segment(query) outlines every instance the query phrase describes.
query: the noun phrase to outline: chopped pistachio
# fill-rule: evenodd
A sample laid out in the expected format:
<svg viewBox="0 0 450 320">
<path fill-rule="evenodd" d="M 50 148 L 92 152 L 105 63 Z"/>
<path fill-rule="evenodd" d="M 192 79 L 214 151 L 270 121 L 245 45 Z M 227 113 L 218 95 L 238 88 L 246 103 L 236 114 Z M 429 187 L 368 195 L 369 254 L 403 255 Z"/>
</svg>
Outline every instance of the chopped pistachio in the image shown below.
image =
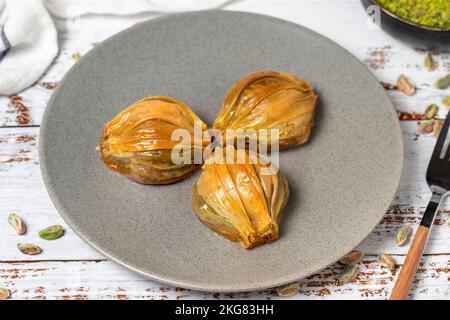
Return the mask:
<svg viewBox="0 0 450 320">
<path fill-rule="evenodd" d="M 397 86 L 400 91 L 407 95 L 412 95 L 414 94 L 416 89 L 414 84 L 404 75 L 403 74 L 399 76 L 397 82 Z"/>
<path fill-rule="evenodd" d="M 429 71 L 433 71 L 437 68 L 437 64 L 435 60 L 431 54 L 429 53 L 428 53 L 425 58 L 424 63 L 425 68 Z"/>
<path fill-rule="evenodd" d="M 39 231 L 38 234 L 40 237 L 46 240 L 54 240 L 59 238 L 64 235 L 65 231 L 63 227 L 59 225 L 52 225 L 54 226 L 50 226 L 44 229 Z"/>
<path fill-rule="evenodd" d="M 24 254 L 31 255 L 36 255 L 42 253 L 42 249 L 38 246 L 33 244 L 18 244 L 17 246 L 20 251 Z"/>
<path fill-rule="evenodd" d="M 354 281 L 359 273 L 359 269 L 358 265 L 354 264 L 350 264 L 346 266 L 342 272 L 338 277 L 338 281 L 343 284 L 348 283 Z"/>
<path fill-rule="evenodd" d="M 295 295 L 299 292 L 300 288 L 300 286 L 299 282 L 294 282 L 278 287 L 276 290 L 278 296 L 283 297 L 291 297 Z"/>
<path fill-rule="evenodd" d="M 450 17 L 449 4 L 448 0 L 377 0 L 376 3 L 382 6 L 387 10 L 400 17 L 413 23 L 441 29 L 443 30 L 450 29 Z"/>
<path fill-rule="evenodd" d="M 400 227 L 397 233 L 396 238 L 396 242 L 398 246 L 403 246 L 408 240 L 410 236 L 411 232 L 411 227 L 408 225 L 402 225 L 404 226 Z"/>
<path fill-rule="evenodd" d="M 9 290 L 5 288 L 0 288 L 0 300 L 5 300 L 10 298 L 11 294 Z"/>
<path fill-rule="evenodd" d="M 435 104 L 430 104 L 426 109 L 424 114 L 427 119 L 432 119 L 438 114 L 439 110 L 439 106 Z"/>
<path fill-rule="evenodd" d="M 17 214 L 13 213 L 11 213 L 8 217 L 8 221 L 11 226 L 13 227 L 18 235 L 23 235 L 26 231 L 26 226 L 22 220 Z"/>
<path fill-rule="evenodd" d="M 418 123 L 419 129 L 419 133 L 424 134 L 429 134 L 433 132 L 434 124 L 434 120 L 425 120 L 427 121 L 422 121 Z"/>
<path fill-rule="evenodd" d="M 443 126 L 444 122 L 442 119 L 437 119 L 435 120 L 434 121 L 433 130 L 435 137 L 439 137 L 439 135 Z"/>
<path fill-rule="evenodd" d="M 448 89 L 446 88 L 450 87 L 450 74 L 447 74 L 447 75 L 437 80 L 435 84 L 435 87 L 439 89 Z"/>
<path fill-rule="evenodd" d="M 443 98 L 442 102 L 445 106 L 450 108 L 450 96 L 447 96 Z"/>
<path fill-rule="evenodd" d="M 358 263 L 359 262 L 364 258 L 364 254 L 360 251 L 356 250 L 353 250 L 340 259 L 339 262 L 345 265 L 354 264 Z"/>
<path fill-rule="evenodd" d="M 396 261 L 389 255 L 385 253 L 381 253 L 378 257 L 379 260 L 381 264 L 391 271 L 392 271 L 395 269 L 396 265 Z"/>
</svg>

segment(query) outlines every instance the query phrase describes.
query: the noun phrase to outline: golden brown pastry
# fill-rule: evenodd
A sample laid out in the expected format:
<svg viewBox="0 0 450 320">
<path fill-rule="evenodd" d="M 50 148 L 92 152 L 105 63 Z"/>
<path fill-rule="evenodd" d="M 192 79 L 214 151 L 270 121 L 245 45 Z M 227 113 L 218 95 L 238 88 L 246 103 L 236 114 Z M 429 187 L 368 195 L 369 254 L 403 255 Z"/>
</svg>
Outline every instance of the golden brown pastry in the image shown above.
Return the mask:
<svg viewBox="0 0 450 320">
<path fill-rule="evenodd" d="M 121 112 L 113 119 L 105 125 L 101 138 L 99 149 L 103 161 L 110 169 L 126 176 L 132 180 L 144 184 L 167 184 L 179 181 L 199 168 L 199 164 L 194 164 L 193 157 L 194 149 L 203 149 L 203 142 L 194 141 L 194 122 L 198 123 L 202 130 L 206 130 L 207 126 L 200 119 L 187 105 L 173 98 L 162 96 L 156 96 L 143 99 L 138 101 Z M 186 147 L 189 152 L 190 163 L 174 163 L 171 156 L 172 150 L 180 146 L 180 142 L 172 139 L 172 132 L 177 129 L 186 129 L 191 136 L 191 140 Z"/>
<path fill-rule="evenodd" d="M 225 129 L 253 129 L 257 131 L 261 129 L 279 129 L 279 149 L 286 149 L 296 145 L 302 144 L 308 141 L 313 123 L 313 119 L 316 106 L 317 97 L 311 85 L 305 80 L 299 79 L 285 72 L 267 71 L 261 71 L 252 73 L 238 81 L 231 87 L 226 95 L 220 112 L 214 123 L 213 127 L 220 130 L 226 140 Z M 268 143 L 272 142 L 270 137 Z"/>
<path fill-rule="evenodd" d="M 265 159 L 255 156 L 258 162 L 254 164 L 250 163 L 250 158 L 247 152 L 239 149 L 243 160 L 241 165 L 235 160 L 230 164 L 225 161 L 217 161 L 217 152 L 225 156 L 225 150 L 219 147 L 205 163 L 199 179 L 193 188 L 193 209 L 199 219 L 217 233 L 232 241 L 239 241 L 244 248 L 251 248 L 259 244 L 273 242 L 279 238 L 279 224 L 282 212 L 288 200 L 289 192 L 287 181 L 283 176 L 267 163 Z M 235 149 L 230 146 L 226 147 Z"/>
</svg>

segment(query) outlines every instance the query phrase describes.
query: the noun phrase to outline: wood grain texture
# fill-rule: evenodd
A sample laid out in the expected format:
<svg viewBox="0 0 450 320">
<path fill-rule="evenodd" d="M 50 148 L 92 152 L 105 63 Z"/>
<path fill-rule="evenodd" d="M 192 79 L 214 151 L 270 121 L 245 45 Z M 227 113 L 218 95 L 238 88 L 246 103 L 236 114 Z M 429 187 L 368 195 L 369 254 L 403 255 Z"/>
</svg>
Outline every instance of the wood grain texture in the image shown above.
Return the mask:
<svg viewBox="0 0 450 320">
<path fill-rule="evenodd" d="M 142 278 L 109 261 L 92 249 L 67 227 L 49 199 L 41 178 L 37 148 L 40 122 L 49 98 L 63 76 L 77 61 L 71 56 L 75 53 L 83 55 L 104 39 L 134 24 L 158 16 L 152 12 L 127 17 L 90 15 L 82 18 L 77 25 L 61 19 L 55 20 L 59 33 L 60 53 L 43 78 L 31 88 L 11 97 L 0 97 L 0 185 L 0 287 L 10 288 L 13 299 L 229 299 L 237 298 L 277 299 L 273 290 L 249 293 L 235 294 L 204 293 L 165 286 Z M 366 18 L 359 0 L 243 0 L 231 2 L 225 9 L 253 12 L 270 15 L 304 25 L 332 39 L 347 49 L 366 65 L 385 86 L 388 95 L 399 112 L 413 112 L 421 114 L 429 103 L 436 103 L 441 106 L 439 117 L 445 117 L 447 110 L 440 101 L 450 94 L 450 90 L 436 90 L 432 86 L 436 79 L 450 71 L 450 52 L 432 53 L 439 65 L 437 71 L 429 72 L 424 69 L 423 62 L 426 52 L 419 49 L 411 48 L 379 30 L 369 30 L 366 26 Z M 361 266 L 362 272 L 354 283 L 343 285 L 336 284 L 336 277 L 343 268 L 338 263 L 302 281 L 301 292 L 292 299 L 387 299 L 397 276 L 379 265 L 375 257 L 381 252 L 392 254 L 399 264 L 403 263 L 409 244 L 399 248 L 395 243 L 395 235 L 400 225 L 407 224 L 416 229 L 431 194 L 425 179 L 425 171 L 436 140 L 433 135 L 418 135 L 416 121 L 401 121 L 405 146 L 405 164 L 399 189 L 391 207 L 375 230 L 357 248 L 367 254 Z M 438 215 L 408 297 L 416 299 L 450 299 L 450 228 L 445 224 L 450 206 L 447 200 Z M 38 230 L 51 224 L 63 224 L 68 230 L 60 240 L 42 243 L 37 234 Z M 17 236 L 5 221 L 10 212 L 17 212 L 29 226 L 25 236 Z M 406 74 L 418 87 L 416 94 L 410 97 L 400 93 L 394 85 L 399 74 Z M 45 249 L 40 256 L 25 256 L 16 249 L 17 242 L 36 242 Z"/>
<path fill-rule="evenodd" d="M 394 86 L 399 74 L 405 74 L 420 88 L 414 97 L 407 97 L 395 90 L 387 91 L 398 111 L 422 112 L 426 105 L 432 102 L 440 102 L 443 96 L 448 95 L 448 90 L 436 90 L 432 86 L 436 79 L 450 71 L 450 52 L 439 53 L 434 55 L 438 63 L 438 69 L 433 72 L 427 72 L 423 66 L 423 62 L 426 52 L 418 49 L 412 49 L 380 30 L 369 30 L 366 25 L 367 19 L 359 0 L 280 0 L 243 0 L 230 3 L 225 9 L 253 12 L 277 17 L 303 25 L 324 35 L 343 46 L 369 67 L 380 81 Z M 53 90 L 64 75 L 76 62 L 71 56 L 75 53 L 83 55 L 97 44 L 112 35 L 136 23 L 159 16 L 153 13 L 146 13 L 127 17 L 105 16 L 82 16 L 76 24 L 56 18 L 56 24 L 59 31 L 60 53 L 43 78 L 35 85 L 19 94 L 20 103 L 14 103 L 10 97 L 0 97 L 0 126 L 39 125 L 47 102 Z M 444 108 L 440 114 L 446 113 Z"/>
<path fill-rule="evenodd" d="M 408 297 L 408 293 L 411 285 L 415 277 L 416 271 L 422 257 L 423 250 L 426 245 L 430 230 L 429 228 L 422 226 L 418 226 L 417 230 L 406 257 L 399 275 L 396 281 L 391 295 L 389 300 L 404 300 Z"/>
<path fill-rule="evenodd" d="M 131 273 L 115 263 L 107 261 L 46 261 L 42 262 L 28 262 L 0 263 L 0 284 L 11 291 L 13 299 L 138 299 L 246 299 L 279 299 L 274 290 L 266 290 L 258 292 L 238 293 L 230 293 L 198 292 L 156 283 Z M 386 299 L 391 292 L 394 282 L 397 277 L 397 272 L 392 272 L 381 266 L 375 256 L 366 256 L 360 267 L 361 271 L 354 283 L 342 285 L 336 283 L 336 278 L 343 268 L 340 264 L 333 265 L 300 281 L 301 287 L 300 292 L 290 299 L 304 299 L 308 300 L 323 299 Z M 432 255 L 425 257 L 419 266 L 416 278 L 412 286 L 410 297 L 416 299 L 443 299 L 450 294 L 449 278 L 450 274 L 450 255 Z M 394 256 L 400 267 L 404 256 Z"/>
</svg>

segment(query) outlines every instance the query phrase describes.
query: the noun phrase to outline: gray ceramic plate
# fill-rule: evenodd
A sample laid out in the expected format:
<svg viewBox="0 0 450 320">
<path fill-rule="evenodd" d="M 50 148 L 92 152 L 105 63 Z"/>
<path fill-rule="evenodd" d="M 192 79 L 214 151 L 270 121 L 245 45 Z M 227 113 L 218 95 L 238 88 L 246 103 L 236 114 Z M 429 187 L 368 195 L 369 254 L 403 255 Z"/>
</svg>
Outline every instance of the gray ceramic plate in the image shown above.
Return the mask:
<svg viewBox="0 0 450 320">
<path fill-rule="evenodd" d="M 41 128 L 40 156 L 43 176 L 50 195 L 58 210 L 73 230 L 104 255 L 145 276 L 158 281 L 183 287 L 212 291 L 244 291 L 272 287 L 304 277 L 331 264 L 362 241 L 379 222 L 394 197 L 402 169 L 403 153 L 401 133 L 394 109 L 376 80 L 366 68 L 345 50 L 322 36 L 297 25 L 265 16 L 235 12 L 210 11 L 174 15 L 139 24 L 100 44 L 79 61 L 67 74 L 50 101 Z M 320 98 L 312 139 L 309 144 L 281 153 L 281 169 L 288 178 L 291 194 L 279 241 L 249 251 L 214 234 L 198 220 L 191 209 L 191 188 L 199 173 L 184 181 L 168 186 L 146 186 L 137 184 L 108 170 L 101 162 L 95 150 L 103 125 L 125 107 L 138 99 L 151 95 L 168 95 L 184 101 L 210 125 L 218 113 L 224 94 L 233 82 L 250 72 L 262 69 L 284 70 L 309 80 L 317 90 Z"/>
</svg>

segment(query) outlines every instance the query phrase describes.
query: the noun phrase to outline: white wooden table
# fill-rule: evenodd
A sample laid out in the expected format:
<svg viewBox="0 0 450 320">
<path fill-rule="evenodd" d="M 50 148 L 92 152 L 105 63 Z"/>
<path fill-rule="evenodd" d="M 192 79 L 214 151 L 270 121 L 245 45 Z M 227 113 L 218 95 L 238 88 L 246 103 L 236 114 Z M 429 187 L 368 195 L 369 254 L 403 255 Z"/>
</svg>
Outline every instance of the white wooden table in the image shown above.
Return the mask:
<svg viewBox="0 0 450 320">
<path fill-rule="evenodd" d="M 76 61 L 71 57 L 75 53 L 84 54 L 99 42 L 137 22 L 156 17 L 156 14 L 142 14 L 129 17 L 107 16 L 87 16 L 75 21 L 55 20 L 59 31 L 60 54 L 45 76 L 34 86 L 15 96 L 0 98 L 0 287 L 6 287 L 11 291 L 13 299 L 222 299 L 238 298 L 277 299 L 273 290 L 236 294 L 203 293 L 168 286 L 147 280 L 106 259 L 87 245 L 67 227 L 67 235 L 56 241 L 43 243 L 44 253 L 37 256 L 25 256 L 16 249 L 17 242 L 41 242 L 35 232 L 51 224 L 65 224 L 49 199 L 41 177 L 38 154 L 38 137 L 41 118 L 52 91 L 67 71 Z M 365 63 L 381 82 L 393 84 L 401 73 L 405 74 L 420 87 L 414 96 L 408 97 L 394 89 L 386 91 L 399 112 L 422 112 L 429 103 L 440 103 L 443 96 L 450 95 L 450 90 L 444 91 L 435 90 L 430 86 L 437 78 L 450 72 L 450 52 L 434 54 L 440 65 L 436 71 L 428 72 L 423 68 L 424 51 L 406 46 L 380 30 L 369 30 L 366 26 L 366 17 L 359 0 L 244 0 L 232 2 L 223 9 L 256 12 L 281 18 L 306 26 L 336 41 Z M 409 224 L 415 229 L 430 195 L 425 179 L 426 166 L 436 140 L 434 136 L 417 135 L 417 121 L 401 121 L 405 146 L 405 165 L 400 187 L 391 208 L 377 228 L 360 244 L 359 249 L 367 253 L 362 265 L 362 272 L 353 284 L 337 285 L 334 280 L 342 267 L 337 264 L 301 281 L 302 287 L 300 293 L 291 299 L 387 299 L 397 275 L 380 266 L 376 260 L 377 253 L 386 252 L 394 256 L 401 266 L 408 247 L 396 247 L 394 240 L 396 230 L 403 224 Z M 410 295 L 415 299 L 450 299 L 450 229 L 445 223 L 449 211 L 443 210 L 438 216 Z M 28 232 L 25 236 L 17 237 L 5 220 L 10 212 L 17 212 L 28 224 Z M 441 105 L 441 117 L 448 111 Z M 448 202 L 443 209 L 449 208 Z"/>
</svg>

